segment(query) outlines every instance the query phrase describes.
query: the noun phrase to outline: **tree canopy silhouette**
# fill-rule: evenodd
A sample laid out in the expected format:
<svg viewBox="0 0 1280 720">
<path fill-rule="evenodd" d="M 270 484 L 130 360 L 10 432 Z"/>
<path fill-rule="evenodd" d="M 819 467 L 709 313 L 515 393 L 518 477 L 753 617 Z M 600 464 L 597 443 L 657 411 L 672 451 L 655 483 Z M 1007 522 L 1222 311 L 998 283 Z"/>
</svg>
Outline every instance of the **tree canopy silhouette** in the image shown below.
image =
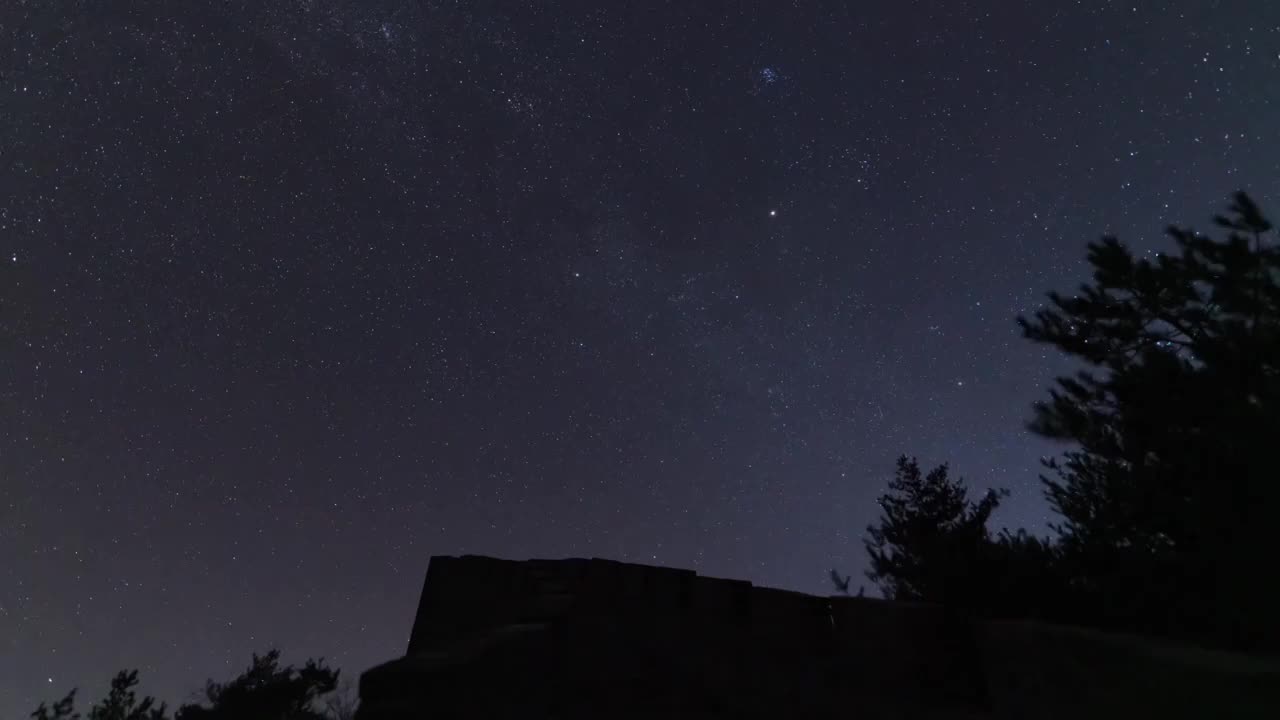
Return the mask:
<svg viewBox="0 0 1280 720">
<path fill-rule="evenodd" d="M 139 700 L 135 691 L 138 681 L 138 674 L 136 670 L 121 671 L 112 679 L 108 696 L 100 702 L 91 707 L 87 720 L 163 720 L 167 718 L 165 704 L 157 704 L 153 697 L 146 696 Z M 72 690 L 63 698 L 50 706 L 43 703 L 30 715 L 35 720 L 77 720 L 82 716 L 73 709 L 76 691 Z"/>
<path fill-rule="evenodd" d="M 351 713 L 350 703 L 330 704 L 328 711 L 319 709 L 319 699 L 336 689 L 339 671 L 331 669 L 321 660 L 308 660 L 302 668 L 279 665 L 279 651 L 272 650 L 264 655 L 254 655 L 250 668 L 228 683 L 206 682 L 204 703 L 183 705 L 173 716 L 174 720 L 318 720 L 347 718 Z M 89 710 L 88 720 L 168 720 L 165 706 L 149 696 L 137 699 L 138 672 L 134 670 L 119 672 L 112 681 L 108 696 Z M 82 717 L 74 709 L 76 691 L 72 691 L 51 706 L 43 703 L 31 714 L 32 720 L 78 720 Z"/>
<path fill-rule="evenodd" d="M 976 502 L 970 501 L 963 480 L 951 480 L 945 463 L 924 474 L 915 458 L 898 457 L 894 480 L 890 481 L 889 492 L 880 497 L 881 514 L 878 524 L 868 527 L 868 537 L 864 542 L 872 563 L 866 577 L 878 584 L 886 598 L 898 600 L 923 600 L 962 606 L 972 606 L 979 601 L 979 579 L 990 538 L 986 523 L 1005 491 L 990 491 Z"/>
<path fill-rule="evenodd" d="M 254 655 L 251 666 L 240 676 L 228 683 L 207 682 L 205 693 L 208 705 L 185 705 L 176 713 L 175 720 L 266 720 L 270 719 L 305 720 L 322 720 L 327 716 L 316 708 L 318 697 L 334 690 L 337 686 L 339 672 L 328 668 L 323 661 L 308 660 L 301 669 L 279 665 L 279 651 L 271 650 L 265 655 Z"/>
<path fill-rule="evenodd" d="M 1036 403 L 1032 429 L 1045 436 L 1073 442 L 1077 447 L 1047 464 L 1052 474 L 1044 479 L 1047 498 L 1063 520 L 1056 528 L 1076 586 L 1094 597 L 1099 621 L 1156 631 L 1187 629 L 1238 646 L 1280 642 L 1274 608 L 1280 606 L 1274 562 L 1277 540 L 1271 526 L 1280 514 L 1280 491 L 1271 446 L 1280 434 L 1280 252 L 1269 237 L 1274 228 L 1247 194 L 1237 193 L 1227 215 L 1214 218 L 1227 237 L 1218 240 L 1190 229 L 1169 228 L 1177 252 L 1140 258 L 1112 236 L 1088 245 L 1094 279 L 1072 296 L 1050 293 L 1051 306 L 1019 321 L 1028 339 L 1055 346 L 1088 366 L 1074 376 L 1059 378 L 1047 401 Z"/>
</svg>

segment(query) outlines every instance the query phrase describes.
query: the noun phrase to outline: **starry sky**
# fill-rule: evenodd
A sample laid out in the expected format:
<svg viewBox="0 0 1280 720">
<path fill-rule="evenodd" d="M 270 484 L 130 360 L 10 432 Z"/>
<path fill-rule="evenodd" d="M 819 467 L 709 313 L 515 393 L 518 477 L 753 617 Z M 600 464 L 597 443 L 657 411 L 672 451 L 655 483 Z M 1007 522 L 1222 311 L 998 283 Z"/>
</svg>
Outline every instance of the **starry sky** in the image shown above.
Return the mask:
<svg viewBox="0 0 1280 720">
<path fill-rule="evenodd" d="M 0 717 L 18 717 L 76 685 L 98 698 L 116 668 L 140 667 L 144 690 L 178 702 L 210 677 L 231 678 L 254 651 L 279 646 L 289 661 L 322 654 L 351 675 L 402 653 L 429 555 L 481 552 L 510 558 L 592 556 L 675 566 L 797 590 L 828 592 L 827 569 L 865 570 L 860 539 L 900 452 L 950 465 L 976 489 L 1010 488 L 996 524 L 1043 530 L 1049 514 L 1037 488 L 1038 458 L 1056 451 L 1022 426 L 1064 359 L 1021 339 L 1013 318 L 1084 279 L 1083 243 L 1111 231 L 1145 252 L 1162 246 L 1166 223 L 1203 223 L 1238 188 L 1277 199 L 1280 66 L 1280 5 L 1260 2 L 1042 2 L 550 3 L 333 0 L 148 2 L 5 2 L 0 10 L 0 700 Z"/>
</svg>

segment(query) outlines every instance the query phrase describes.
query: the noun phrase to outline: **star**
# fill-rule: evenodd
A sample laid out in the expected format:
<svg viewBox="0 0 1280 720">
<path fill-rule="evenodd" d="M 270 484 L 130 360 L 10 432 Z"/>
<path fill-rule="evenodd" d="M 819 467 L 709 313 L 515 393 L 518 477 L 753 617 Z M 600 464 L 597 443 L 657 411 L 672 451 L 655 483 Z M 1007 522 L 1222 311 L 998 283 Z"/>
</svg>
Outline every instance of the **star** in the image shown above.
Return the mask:
<svg viewBox="0 0 1280 720">
<path fill-rule="evenodd" d="M 774 210 L 770 210 L 769 212 L 769 216 L 772 217 L 776 217 L 778 211 Z"/>
</svg>

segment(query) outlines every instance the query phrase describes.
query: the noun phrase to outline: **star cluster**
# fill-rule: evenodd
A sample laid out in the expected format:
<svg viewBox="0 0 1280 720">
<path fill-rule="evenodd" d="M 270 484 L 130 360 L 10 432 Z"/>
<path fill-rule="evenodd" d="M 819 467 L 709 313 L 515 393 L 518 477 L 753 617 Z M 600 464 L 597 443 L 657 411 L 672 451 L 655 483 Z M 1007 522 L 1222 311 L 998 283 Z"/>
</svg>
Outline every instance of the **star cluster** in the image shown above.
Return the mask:
<svg viewBox="0 0 1280 720">
<path fill-rule="evenodd" d="M 0 222 L 3 431 L 0 435 L 0 678 L 0 715 L 17 717 L 77 684 L 96 697 L 116 668 L 140 667 L 144 690 L 179 701 L 209 677 L 229 677 L 255 651 L 278 645 L 290 659 L 322 654 L 351 675 L 402 652 L 428 556 L 464 552 L 516 557 L 596 556 L 663 564 L 799 590 L 827 592 L 827 569 L 864 570 L 860 538 L 898 453 L 950 464 L 976 488 L 1010 487 L 998 524 L 1043 530 L 1049 513 L 1037 489 L 1038 458 L 1057 451 L 1024 431 L 1030 405 L 1065 364 L 1019 337 L 1013 318 L 1083 279 L 1083 242 L 1112 231 L 1144 250 L 1160 247 L 1162 225 L 1207 217 L 1236 188 L 1276 198 L 1280 11 L 1266 3 L 1002 3 L 998 13 L 977 2 L 523 4 L 318 0 L 199 3 L 130 3 L 7 3 L 0 13 Z"/>
</svg>

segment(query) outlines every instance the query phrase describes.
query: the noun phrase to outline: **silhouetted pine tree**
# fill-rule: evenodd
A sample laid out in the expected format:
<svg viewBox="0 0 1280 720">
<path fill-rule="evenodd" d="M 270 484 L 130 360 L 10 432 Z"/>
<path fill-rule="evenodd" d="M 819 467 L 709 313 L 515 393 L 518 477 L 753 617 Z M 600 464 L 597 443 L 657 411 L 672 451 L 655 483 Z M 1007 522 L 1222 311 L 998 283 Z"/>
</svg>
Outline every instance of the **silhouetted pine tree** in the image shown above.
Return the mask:
<svg viewBox="0 0 1280 720">
<path fill-rule="evenodd" d="M 1188 229 L 1170 228 L 1178 252 L 1140 259 L 1113 237 L 1088 245 L 1094 280 L 1070 297 L 1051 293 L 1051 306 L 1020 322 L 1028 339 L 1056 346 L 1090 366 L 1073 377 L 1060 378 L 1048 401 L 1036 404 L 1032 428 L 1043 435 L 1073 442 L 1078 446 L 1047 465 L 1054 475 L 1044 479 L 1047 497 L 1063 519 L 1057 529 L 1075 589 L 1096 599 L 1089 611 L 1094 621 L 1158 632 L 1194 631 L 1236 646 L 1280 643 L 1280 627 L 1271 615 L 1280 604 L 1274 560 L 1278 542 L 1272 526 L 1280 515 L 1280 486 L 1270 450 L 1280 435 L 1280 253 L 1268 236 L 1273 228 L 1248 196 L 1238 192 L 1227 216 L 1214 219 L 1229 235 L 1221 241 Z"/>
<path fill-rule="evenodd" d="M 882 511 L 878 525 L 868 526 L 868 537 L 864 542 L 872 563 L 866 577 L 879 585 L 886 598 L 898 600 L 921 600 L 977 609 L 985 604 L 983 583 L 990 540 L 986 524 L 1004 492 L 991 491 L 976 503 L 970 501 L 963 480 L 950 480 L 945 463 L 923 475 L 916 460 L 903 456 L 898 459 L 895 475 L 887 492 L 878 500 Z"/>
<path fill-rule="evenodd" d="M 29 716 L 34 720 L 78 720 L 81 716 L 74 709 L 76 690 L 73 689 L 65 696 L 51 705 L 43 702 Z"/>
<path fill-rule="evenodd" d="M 157 704 L 153 697 L 146 696 L 139 700 L 134 689 L 138 684 L 137 670 L 121 671 L 112 679 L 108 696 L 90 708 L 87 720 L 163 720 L 167 718 L 165 705 L 161 703 Z M 82 716 L 74 710 L 75 690 L 71 690 L 64 698 L 50 706 L 43 703 L 30 715 L 35 720 L 78 720 Z"/>
<path fill-rule="evenodd" d="M 984 579 L 987 603 L 983 610 L 985 614 L 1003 618 L 1024 618 L 1054 621 L 1070 621 L 1076 619 L 1076 609 L 1071 601 L 1069 589 L 1064 577 L 1059 548 L 1049 540 L 1035 536 L 1022 529 L 1012 532 L 1005 528 L 993 539 L 987 549 Z"/>
<path fill-rule="evenodd" d="M 333 692 L 337 686 L 339 671 L 328 668 L 323 661 L 308 660 L 302 668 L 279 665 L 279 652 L 273 650 L 262 656 L 254 655 L 252 664 L 244 673 L 228 683 L 208 682 L 205 689 L 206 703 L 183 705 L 174 716 L 174 720 L 344 720 L 353 715 L 356 703 L 352 698 L 330 696 L 326 708 L 321 708 L 320 698 Z M 108 696 L 90 709 L 87 720 L 167 720 L 166 707 L 148 696 L 139 700 L 134 690 L 138 683 L 137 671 L 121 671 L 112 681 Z M 30 715 L 34 720 L 79 720 L 82 716 L 74 710 L 75 691 L 50 706 L 43 703 Z"/>
<path fill-rule="evenodd" d="M 147 695 L 139 701 L 134 690 L 138 683 L 137 670 L 119 672 L 113 679 L 108 697 L 90 709 L 88 720 L 163 720 L 167 717 L 164 703 L 157 704 L 153 697 Z"/>
<path fill-rule="evenodd" d="M 227 683 L 208 682 L 206 689 L 207 705 L 187 705 L 180 708 L 174 720 L 324 720 L 326 714 L 318 708 L 318 698 L 336 689 L 339 672 L 328 668 L 323 661 L 308 660 L 301 669 L 291 666 L 279 667 L 279 651 L 273 650 L 262 656 L 254 654 L 252 664 L 242 675 Z"/>
</svg>

